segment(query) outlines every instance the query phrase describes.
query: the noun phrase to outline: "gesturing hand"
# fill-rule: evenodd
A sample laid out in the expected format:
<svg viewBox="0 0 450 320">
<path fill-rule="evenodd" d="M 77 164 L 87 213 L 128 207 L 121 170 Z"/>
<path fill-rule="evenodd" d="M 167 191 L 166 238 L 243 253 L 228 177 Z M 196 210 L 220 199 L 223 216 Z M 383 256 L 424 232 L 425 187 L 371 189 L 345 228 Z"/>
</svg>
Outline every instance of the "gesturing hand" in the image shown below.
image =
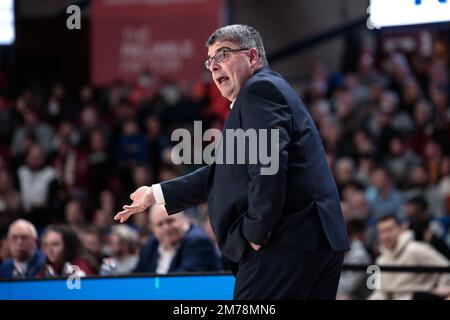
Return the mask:
<svg viewBox="0 0 450 320">
<path fill-rule="evenodd" d="M 115 215 L 114 220 L 120 220 L 121 223 L 125 222 L 131 215 L 144 211 L 154 203 L 155 203 L 155 199 L 152 188 L 147 186 L 142 186 L 130 195 L 130 199 L 133 200 L 132 205 L 124 205 L 123 208 L 124 210 L 120 212 Z"/>
</svg>

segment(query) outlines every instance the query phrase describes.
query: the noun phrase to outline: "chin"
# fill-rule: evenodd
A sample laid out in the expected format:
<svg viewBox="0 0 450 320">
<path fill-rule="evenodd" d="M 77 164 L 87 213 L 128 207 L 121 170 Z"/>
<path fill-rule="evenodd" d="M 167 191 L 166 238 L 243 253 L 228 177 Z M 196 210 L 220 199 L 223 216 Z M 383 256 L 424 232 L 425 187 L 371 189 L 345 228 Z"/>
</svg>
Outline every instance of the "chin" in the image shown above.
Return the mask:
<svg viewBox="0 0 450 320">
<path fill-rule="evenodd" d="M 226 99 L 230 101 L 232 101 L 232 100 L 229 94 L 222 94 L 222 96 Z"/>
<path fill-rule="evenodd" d="M 221 91 L 220 92 L 222 96 L 222 97 L 227 98 L 227 94 L 225 92 Z"/>
</svg>

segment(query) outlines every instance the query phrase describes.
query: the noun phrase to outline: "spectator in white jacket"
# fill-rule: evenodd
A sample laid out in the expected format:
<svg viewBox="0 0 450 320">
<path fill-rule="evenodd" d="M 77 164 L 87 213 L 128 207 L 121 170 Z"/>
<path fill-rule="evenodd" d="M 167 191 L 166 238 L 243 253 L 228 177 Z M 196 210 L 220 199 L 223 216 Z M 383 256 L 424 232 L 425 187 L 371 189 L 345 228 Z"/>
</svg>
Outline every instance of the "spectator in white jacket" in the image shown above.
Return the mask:
<svg viewBox="0 0 450 320">
<path fill-rule="evenodd" d="M 414 236 L 412 231 L 404 229 L 394 215 L 388 215 L 379 219 L 377 226 L 378 235 L 380 242 L 380 250 L 381 254 L 376 260 L 376 264 L 380 266 L 412 266 L 435 267 L 448 267 L 450 263 L 447 259 L 428 244 L 420 242 L 414 240 Z M 443 273 L 427 273 L 405 272 L 383 272 L 382 270 L 381 275 L 380 288 L 375 290 L 368 299 L 375 300 L 411 300 L 415 292 L 431 292 L 436 287 L 445 288 L 450 286 L 450 275 Z"/>
</svg>

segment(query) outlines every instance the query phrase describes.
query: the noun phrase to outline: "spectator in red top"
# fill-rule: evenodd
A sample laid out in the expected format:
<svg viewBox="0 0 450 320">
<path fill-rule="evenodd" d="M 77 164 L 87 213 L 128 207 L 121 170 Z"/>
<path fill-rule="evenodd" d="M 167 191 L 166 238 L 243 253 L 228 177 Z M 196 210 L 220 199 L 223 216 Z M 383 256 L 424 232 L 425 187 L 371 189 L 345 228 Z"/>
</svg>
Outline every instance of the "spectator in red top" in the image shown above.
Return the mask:
<svg viewBox="0 0 450 320">
<path fill-rule="evenodd" d="M 98 268 L 96 265 L 95 259 L 85 250 L 75 232 L 68 227 L 63 225 L 49 225 L 45 230 L 42 237 L 41 246 L 46 258 L 46 263 L 37 276 L 38 278 L 49 277 L 66 277 L 72 275 L 75 271 L 80 277 L 88 275 L 93 275 Z"/>
</svg>

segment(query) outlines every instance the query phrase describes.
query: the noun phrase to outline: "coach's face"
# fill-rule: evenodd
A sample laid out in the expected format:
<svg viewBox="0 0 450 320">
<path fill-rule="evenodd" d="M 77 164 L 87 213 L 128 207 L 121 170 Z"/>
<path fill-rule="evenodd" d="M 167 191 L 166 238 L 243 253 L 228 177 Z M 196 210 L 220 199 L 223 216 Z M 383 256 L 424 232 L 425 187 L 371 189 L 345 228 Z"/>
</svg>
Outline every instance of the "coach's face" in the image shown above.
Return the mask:
<svg viewBox="0 0 450 320">
<path fill-rule="evenodd" d="M 208 47 L 208 58 L 210 62 L 209 70 L 211 73 L 213 80 L 223 96 L 224 97 L 232 102 L 237 97 L 242 86 L 252 75 L 259 66 L 259 56 L 256 48 L 241 48 L 236 44 L 230 41 L 218 41 Z"/>
</svg>

